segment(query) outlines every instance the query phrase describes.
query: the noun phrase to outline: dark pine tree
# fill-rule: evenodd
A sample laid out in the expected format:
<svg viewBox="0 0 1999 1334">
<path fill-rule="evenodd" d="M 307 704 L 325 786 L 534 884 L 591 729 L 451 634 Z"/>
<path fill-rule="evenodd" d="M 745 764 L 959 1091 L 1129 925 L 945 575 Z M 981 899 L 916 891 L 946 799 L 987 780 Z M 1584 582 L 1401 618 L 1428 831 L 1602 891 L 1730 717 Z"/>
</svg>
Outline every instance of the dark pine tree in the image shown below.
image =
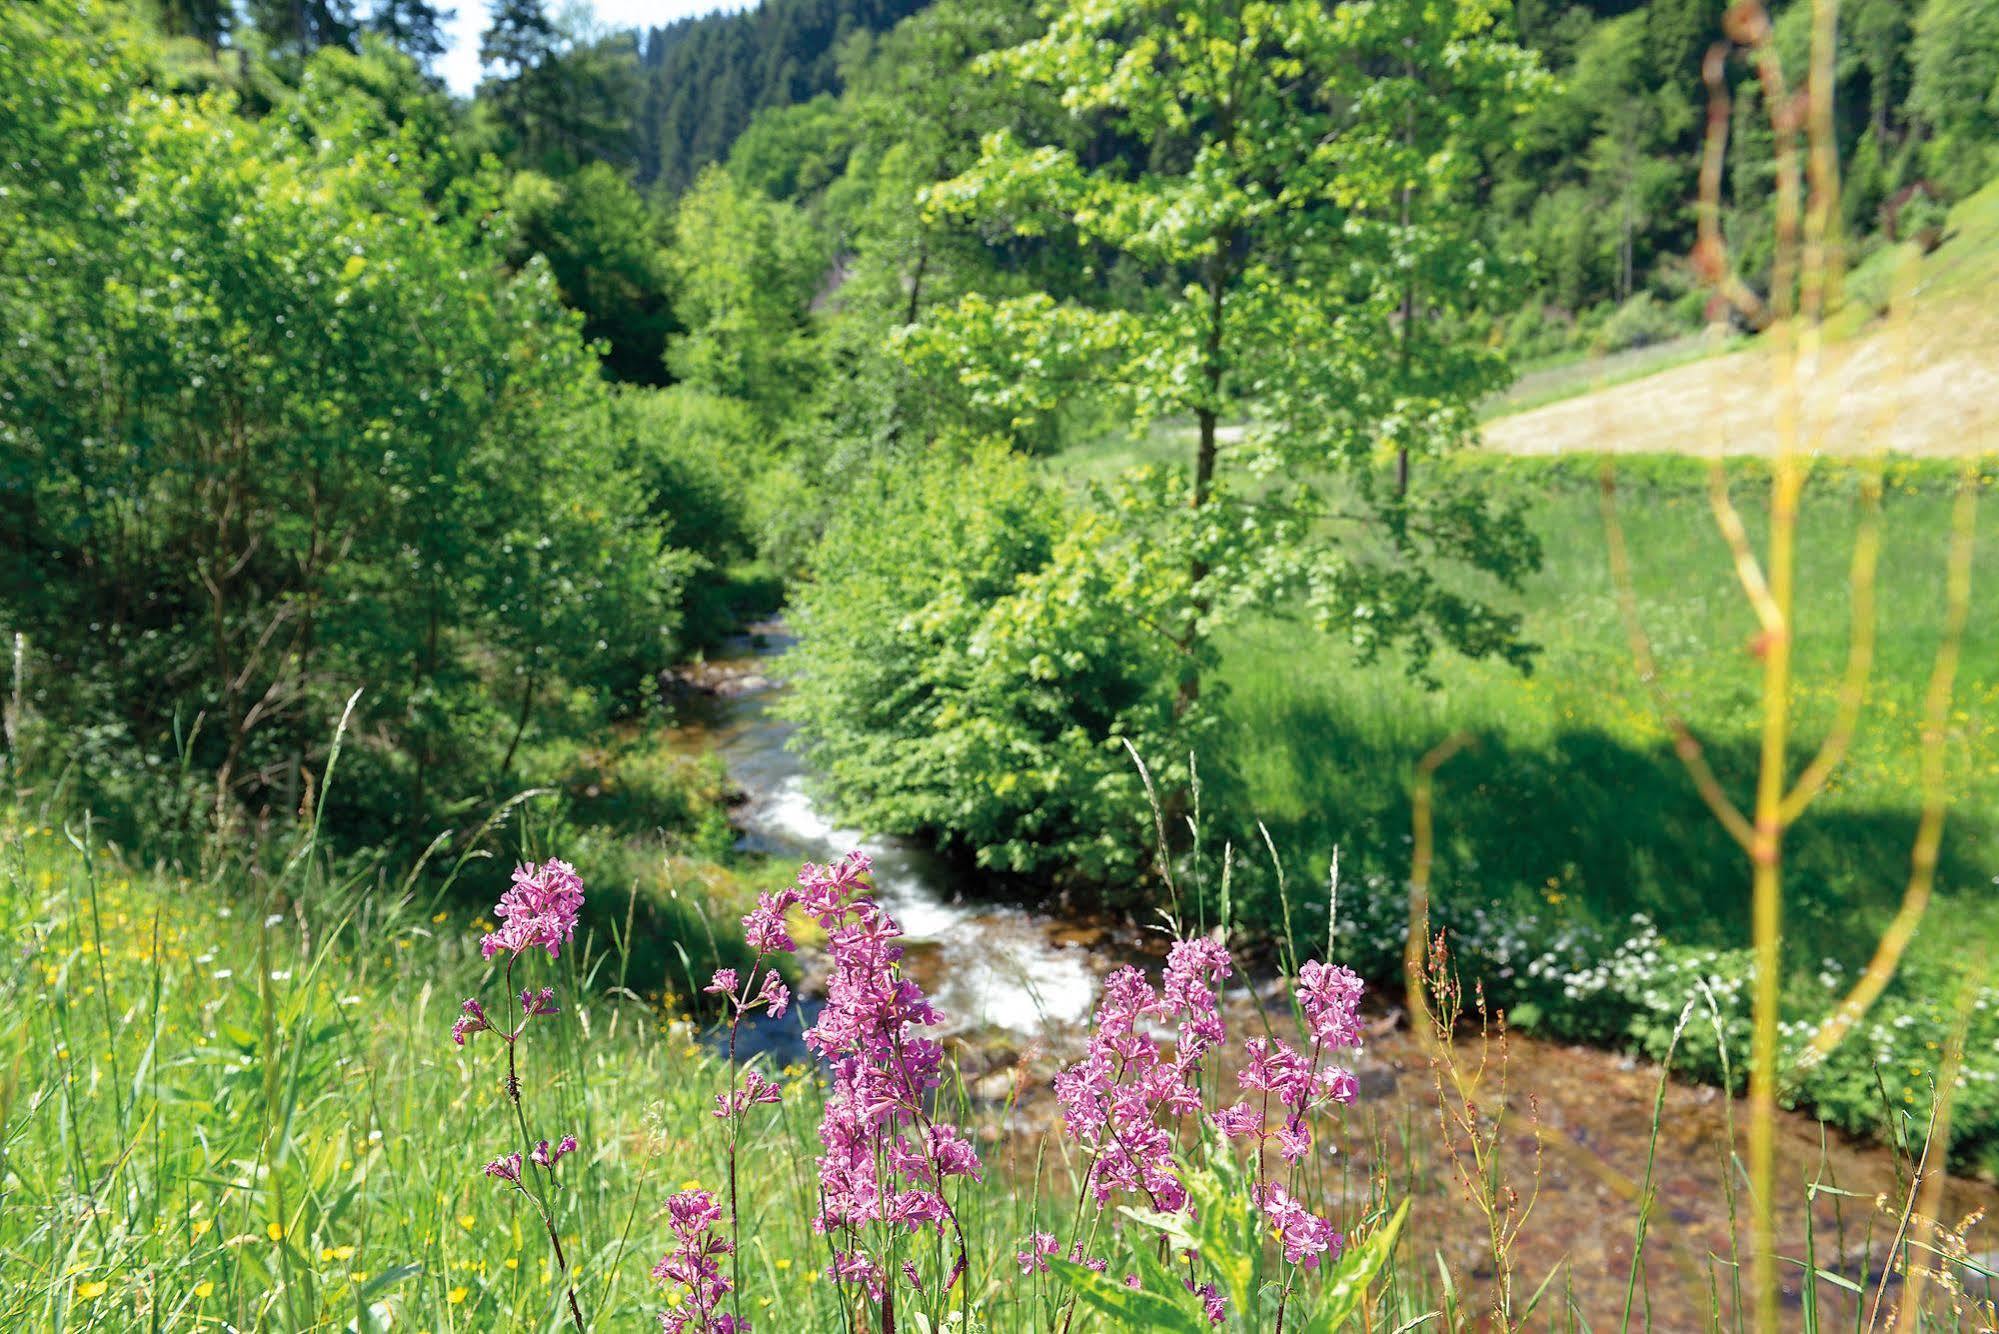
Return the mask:
<svg viewBox="0 0 1999 1334">
<path fill-rule="evenodd" d="M 246 10 L 253 27 L 263 35 L 275 50 L 304 55 L 329 46 L 354 47 L 357 29 L 351 0 L 248 0 Z"/>
<path fill-rule="evenodd" d="M 442 9 L 426 0 L 375 0 L 365 24 L 367 30 L 378 35 L 409 56 L 422 68 L 427 70 L 447 49 L 443 28 L 454 12 Z"/>
<path fill-rule="evenodd" d="M 158 8 L 162 28 L 168 36 L 196 38 L 211 48 L 217 48 L 229 30 L 235 7 L 226 0 L 162 0 Z"/>
</svg>

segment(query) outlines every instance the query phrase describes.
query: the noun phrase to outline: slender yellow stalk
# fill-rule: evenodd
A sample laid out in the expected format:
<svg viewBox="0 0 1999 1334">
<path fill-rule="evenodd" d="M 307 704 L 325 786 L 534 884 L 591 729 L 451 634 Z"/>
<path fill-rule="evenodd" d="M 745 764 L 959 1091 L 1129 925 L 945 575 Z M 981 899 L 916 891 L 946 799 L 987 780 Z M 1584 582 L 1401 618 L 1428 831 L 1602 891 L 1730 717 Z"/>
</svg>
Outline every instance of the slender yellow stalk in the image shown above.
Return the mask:
<svg viewBox="0 0 1999 1334">
<path fill-rule="evenodd" d="M 1601 475 L 1601 505 L 1611 574 L 1630 648 L 1641 679 L 1653 698 L 1655 708 L 1674 739 L 1675 753 L 1689 773 L 1699 795 L 1720 823 L 1747 852 L 1753 844 L 1753 826 L 1726 793 L 1705 757 L 1704 750 L 1664 691 L 1650 643 L 1638 611 L 1635 583 L 1616 501 L 1615 476 L 1607 457 Z"/>
<path fill-rule="evenodd" d="M 1936 1244 L 1948 1155 L 1952 1109 L 1971 1013 L 1986 972 L 1982 958 L 1962 982 L 1956 1020 L 1940 1065 L 1930 1123 L 1917 1176 L 1911 1184 L 1911 1207 L 1897 1231 L 1910 1239 L 1903 1266 L 1906 1283 L 1901 1295 L 1897 1329 L 1912 1334 L 1920 1329 L 1924 1290 L 1931 1273 L 1931 1258 L 1939 1254 Z"/>
<path fill-rule="evenodd" d="M 1803 1059 L 1814 1063 L 1832 1052 L 1885 989 L 1925 913 L 1932 894 L 1946 807 L 1945 745 L 1956 670 L 1969 609 L 1979 475 L 1976 461 L 1968 461 L 1961 475 L 1952 513 L 1952 536 L 1946 576 L 1946 624 L 1925 697 L 1921 750 L 1922 810 L 1911 855 L 1911 872 L 1898 913 L 1884 932 L 1869 963 L 1852 990 L 1820 1028 Z"/>
<path fill-rule="evenodd" d="M 1432 792 L 1435 772 L 1470 741 L 1469 733 L 1457 733 L 1437 745 L 1417 763 L 1412 784 L 1412 861 L 1410 882 L 1409 931 L 1405 947 L 1405 982 L 1411 1029 L 1428 1044 L 1431 1016 L 1425 993 L 1426 962 L 1429 945 L 1429 880 L 1433 854 Z"/>
</svg>

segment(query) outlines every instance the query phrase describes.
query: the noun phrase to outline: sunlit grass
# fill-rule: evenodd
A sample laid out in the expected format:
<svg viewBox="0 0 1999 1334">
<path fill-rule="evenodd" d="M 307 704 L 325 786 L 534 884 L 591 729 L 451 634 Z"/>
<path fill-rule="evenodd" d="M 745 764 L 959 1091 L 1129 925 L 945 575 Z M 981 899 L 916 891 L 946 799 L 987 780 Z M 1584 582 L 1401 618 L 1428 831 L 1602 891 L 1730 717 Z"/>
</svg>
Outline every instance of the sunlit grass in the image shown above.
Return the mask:
<svg viewBox="0 0 1999 1334">
<path fill-rule="evenodd" d="M 455 905 L 399 898 L 391 884 L 323 881 L 300 871 L 277 883 L 234 870 L 198 877 L 135 870 L 105 847 L 82 851 L 83 831 L 11 817 L 0 828 L 0 891 L 5 893 L 10 1003 L 0 1025 L 1 1328 L 566 1328 L 539 1221 L 523 1197 L 480 1174 L 482 1162 L 520 1147 L 490 1037 L 454 1047 L 449 1029 L 465 995 L 505 1013 L 496 970 L 479 957 L 477 937 L 493 923 Z M 520 1047 L 527 1116 L 538 1132 L 576 1134 L 582 1151 L 564 1162 L 553 1205 L 582 1305 L 595 1329 L 647 1328 L 667 1300 L 647 1274 L 665 1243 L 664 1202 L 676 1190 L 721 1184 L 723 1138 L 710 1112 L 728 1067 L 690 1022 L 655 999 L 669 979 L 624 977 L 625 954 L 596 932 L 552 965 L 536 954 L 516 981 L 557 987 L 562 1013 L 536 1021 Z M 761 1328 L 840 1328 L 842 1321 L 809 1220 L 816 1208 L 816 1102 L 807 1070 L 790 1068 L 786 1102 L 745 1119 L 741 1152 L 755 1187 L 744 1194 L 745 1313 Z M 1018 1328 L 1005 1277 L 1040 1196 L 1011 1190 L 969 1194 L 962 1207 L 978 1241 L 970 1278 L 1001 1328 Z M 475 860 L 465 878 L 503 886 L 504 866 Z"/>
<path fill-rule="evenodd" d="M 1405 855 L 1407 758 L 1461 729 L 1480 739 L 1439 776 L 1439 879 L 1449 893 L 1506 901 L 1514 893 L 1582 904 L 1604 918 L 1646 910 L 1681 940 L 1739 944 L 1746 929 L 1746 882 L 1736 848 L 1708 816 L 1670 751 L 1670 739 L 1630 661 L 1608 572 L 1596 484 L 1587 467 L 1518 464 L 1495 474 L 1543 495 L 1534 515 L 1547 558 L 1520 601 L 1527 637 L 1541 647 L 1535 671 L 1525 678 L 1498 664 L 1441 661 L 1442 690 L 1428 692 L 1391 663 L 1357 667 L 1336 639 L 1295 621 L 1267 619 L 1240 626 L 1224 639 L 1222 677 L 1248 803 L 1298 850 L 1319 859 L 1339 844 L 1348 856 L 1393 867 Z M 1791 843 L 1788 908 L 1798 967 L 1861 960 L 1899 897 L 1919 806 L 1917 756 L 1921 696 L 1941 633 L 1949 481 L 1940 475 L 1892 487 L 1886 501 L 1878 657 L 1854 750 Z M 1753 631 L 1694 469 L 1627 466 L 1623 511 L 1641 604 L 1668 691 L 1726 781 L 1742 792 L 1751 779 L 1758 710 Z M 1967 932 L 1999 940 L 1999 912 L 1987 891 L 1999 863 L 1999 625 L 1974 617 L 1968 630 L 1949 747 L 1951 813 L 1945 829 L 1943 886 L 1954 902 L 1932 922 L 1918 948 L 1948 955 Z M 1856 522 L 1850 482 L 1832 479 L 1808 498 L 1801 531 L 1798 658 L 1800 745 L 1813 744 L 1831 720 L 1848 638 L 1847 564 Z M 1984 545 L 1973 582 L 1999 579 L 1999 548 Z"/>
</svg>

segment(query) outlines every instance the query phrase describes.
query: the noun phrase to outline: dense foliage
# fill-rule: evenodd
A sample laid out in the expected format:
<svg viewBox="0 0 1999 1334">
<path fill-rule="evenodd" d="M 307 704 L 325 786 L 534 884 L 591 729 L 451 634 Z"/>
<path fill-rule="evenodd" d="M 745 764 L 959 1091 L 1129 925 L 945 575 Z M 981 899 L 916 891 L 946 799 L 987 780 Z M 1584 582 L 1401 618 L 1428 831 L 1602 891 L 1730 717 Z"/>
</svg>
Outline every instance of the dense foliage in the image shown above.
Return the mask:
<svg viewBox="0 0 1999 1334">
<path fill-rule="evenodd" d="M 1176 709 L 1173 690 L 1183 654 L 1156 626 L 1177 615 L 1188 594 L 1184 569 L 1167 550 L 1124 535 L 1099 513 L 1071 513 L 1025 461 L 996 444 L 960 452 L 939 450 L 915 465 L 855 487 L 827 530 L 795 613 L 806 660 L 791 707 L 808 725 L 808 751 L 844 807 L 874 827 L 925 834 L 991 868 L 1055 883 L 1095 886 L 1132 882 L 1142 864 L 1144 792 L 1123 745 L 1158 759 L 1183 756 L 1204 736 L 1203 716 Z M 1183 763 L 1162 776 L 1184 783 Z"/>
<path fill-rule="evenodd" d="M 717 581 L 750 554 L 740 479 L 717 457 L 689 453 L 670 409 L 607 384 L 557 278 L 613 261 L 528 252 L 539 214 L 507 206 L 523 186 L 458 151 L 447 106 L 394 53 L 327 50 L 309 58 L 268 115 L 228 90 L 165 92 L 137 28 L 74 5 L 40 2 L 15 12 L 1 69 L 0 319 L 15 339 L 0 371 L 2 617 L 18 639 L 11 764 L 118 822 L 120 834 L 184 848 L 206 833 L 310 806 L 344 700 L 363 691 L 332 822 L 343 847 L 422 844 L 524 784 L 566 777 L 574 761 L 548 749 L 553 738 L 591 736 L 650 696 L 650 678 L 691 635 L 716 633 L 733 619 Z"/>
</svg>

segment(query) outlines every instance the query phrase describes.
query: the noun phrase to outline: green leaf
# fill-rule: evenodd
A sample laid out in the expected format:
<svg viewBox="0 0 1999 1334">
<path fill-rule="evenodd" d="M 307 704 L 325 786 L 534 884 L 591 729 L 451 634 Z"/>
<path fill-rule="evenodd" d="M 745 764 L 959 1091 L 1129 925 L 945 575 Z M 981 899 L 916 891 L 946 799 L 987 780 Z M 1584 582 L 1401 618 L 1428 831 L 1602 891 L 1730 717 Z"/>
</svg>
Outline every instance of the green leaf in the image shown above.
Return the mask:
<svg viewBox="0 0 1999 1334">
<path fill-rule="evenodd" d="M 359 1297 L 362 1302 L 370 1301 L 391 1287 L 408 1278 L 423 1272 L 422 1265 L 415 1263 L 407 1263 L 384 1271 L 370 1279 L 360 1291 Z"/>
<path fill-rule="evenodd" d="M 1388 1223 L 1373 1234 L 1363 1246 L 1347 1251 L 1328 1283 L 1318 1309 L 1305 1328 L 1305 1334 L 1332 1334 L 1344 1326 L 1357 1312 L 1368 1288 L 1386 1264 L 1392 1253 L 1409 1208 L 1406 1199 Z"/>
<path fill-rule="evenodd" d="M 1070 1261 L 1050 1259 L 1050 1269 L 1082 1304 L 1116 1321 L 1118 1328 L 1158 1331 L 1178 1331 L 1182 1334 L 1205 1334 L 1205 1318 L 1171 1298 L 1153 1291 L 1129 1288 L 1123 1282 Z"/>
</svg>

